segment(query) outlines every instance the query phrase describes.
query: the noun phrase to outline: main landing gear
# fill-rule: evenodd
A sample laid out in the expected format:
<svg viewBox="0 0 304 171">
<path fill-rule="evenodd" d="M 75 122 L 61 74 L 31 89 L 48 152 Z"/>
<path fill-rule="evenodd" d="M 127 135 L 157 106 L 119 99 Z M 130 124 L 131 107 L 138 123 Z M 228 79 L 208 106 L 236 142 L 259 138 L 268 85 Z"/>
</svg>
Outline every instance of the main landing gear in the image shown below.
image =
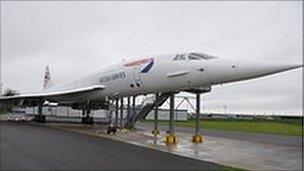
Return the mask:
<svg viewBox="0 0 304 171">
<path fill-rule="evenodd" d="M 110 133 L 116 134 L 117 130 L 117 127 L 113 126 L 114 125 L 109 125 L 107 129 L 107 134 L 112 134 Z"/>
<path fill-rule="evenodd" d="M 39 123 L 45 123 L 46 120 L 45 115 L 42 115 L 42 108 L 43 106 L 41 102 L 38 107 L 38 115 L 34 115 L 33 121 Z"/>
<path fill-rule="evenodd" d="M 89 110 L 82 110 L 82 117 L 81 120 L 82 118 L 81 122 L 84 124 L 87 124 L 92 125 L 94 122 L 94 120 L 92 116 L 90 116 L 91 110 L 87 109 Z"/>
</svg>

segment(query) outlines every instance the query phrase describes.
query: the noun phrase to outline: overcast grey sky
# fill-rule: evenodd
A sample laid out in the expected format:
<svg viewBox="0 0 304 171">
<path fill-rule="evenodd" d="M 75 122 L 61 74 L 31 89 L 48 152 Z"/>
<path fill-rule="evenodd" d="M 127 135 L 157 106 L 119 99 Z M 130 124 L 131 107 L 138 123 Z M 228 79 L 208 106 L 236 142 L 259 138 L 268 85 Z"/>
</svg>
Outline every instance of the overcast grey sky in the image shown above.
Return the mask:
<svg viewBox="0 0 304 171">
<path fill-rule="evenodd" d="M 224 58 L 245 58 L 259 60 L 280 60 L 302 63 L 302 1 L 240 2 L 209 2 L 205 1 L 185 2 L 180 1 L 172 2 L 145 2 L 135 1 L 117 2 L 103 1 L 83 2 L 79 1 L 69 2 L 18 1 L 12 2 L 6 1 L 1 3 L 1 71 L 3 85 L 24 92 L 36 91 L 41 90 L 44 65 L 50 65 L 52 79 L 55 84 L 67 80 L 76 78 L 89 72 L 129 58 L 175 52 L 200 51 Z M 203 107 L 206 111 L 225 112 L 223 111 L 258 113 L 265 112 L 279 114 L 302 114 L 302 69 L 298 69 L 279 74 L 249 81 L 213 87 L 213 92 L 203 95 Z"/>
</svg>

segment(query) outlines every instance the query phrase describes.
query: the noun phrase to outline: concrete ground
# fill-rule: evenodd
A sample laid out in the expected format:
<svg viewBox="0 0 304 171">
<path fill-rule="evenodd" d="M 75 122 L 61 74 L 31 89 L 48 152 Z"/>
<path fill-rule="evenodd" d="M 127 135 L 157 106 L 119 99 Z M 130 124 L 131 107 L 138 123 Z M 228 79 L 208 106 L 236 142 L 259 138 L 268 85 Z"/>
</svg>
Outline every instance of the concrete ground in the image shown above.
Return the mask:
<svg viewBox="0 0 304 171">
<path fill-rule="evenodd" d="M 302 137 L 281 135 L 253 133 L 238 132 L 215 130 L 202 130 L 205 141 L 201 144 L 194 144 L 190 141 L 192 137 L 194 129 L 188 128 L 176 128 L 176 133 L 179 142 L 177 145 L 167 146 L 164 142 L 168 126 L 160 125 L 161 134 L 157 138 L 153 137 L 150 133 L 153 127 L 153 122 L 146 122 L 144 123 L 137 123 L 137 132 L 124 130 L 114 135 L 105 135 L 103 126 L 97 125 L 91 126 L 79 124 L 67 124 L 53 123 L 43 124 L 43 126 L 49 127 L 54 129 L 65 130 L 103 138 L 111 139 L 136 145 L 151 148 L 156 150 L 196 159 L 233 167 L 251 170 L 302 170 L 302 149 Z"/>
<path fill-rule="evenodd" d="M 173 153 L 207 161 L 210 161 L 221 164 L 234 167 L 252 170 L 303 170 L 302 161 L 303 158 L 302 153 L 303 148 L 302 145 L 302 137 L 281 135 L 239 132 L 215 130 L 202 130 L 205 140 L 203 144 L 194 144 L 190 141 L 194 132 L 194 128 L 175 128 L 179 140 L 179 144 L 172 151 Z M 151 122 L 138 124 L 139 129 L 147 134 L 153 129 L 153 123 Z M 159 140 L 164 140 L 166 130 L 168 130 L 168 126 L 160 125 L 159 129 L 164 133 L 159 136 Z M 158 141 L 158 144 L 164 145 L 163 141 Z"/>
<path fill-rule="evenodd" d="M 75 133 L 68 131 L 63 131 L 62 129 L 77 131 L 83 131 L 87 133 L 93 133 L 96 135 L 100 135 L 97 131 L 90 126 L 67 124 L 64 128 L 58 124 L 40 124 L 19 123 L 1 122 L 1 145 L 0 149 L 1 157 L 1 161 L 0 166 L 1 170 L 218 170 L 223 167 L 220 165 L 170 154 L 151 149 L 133 145 L 119 141 L 115 141 L 110 138 L 106 138 L 94 136 L 87 136 L 83 134 Z M 133 137 L 139 135 L 136 132 Z M 120 136 L 111 136 L 115 138 Z M 121 133 L 121 135 L 128 135 Z"/>
<path fill-rule="evenodd" d="M 219 164 L 233 167 L 251 170 L 302 170 L 302 147 L 298 140 L 302 137 L 271 135 L 270 138 L 264 138 L 268 135 L 244 133 L 239 134 L 234 132 L 230 132 L 229 137 L 222 136 L 217 132 L 215 136 L 210 134 L 204 136 L 205 141 L 201 144 L 195 144 L 191 143 L 192 133 L 187 132 L 191 129 L 177 129 L 176 133 L 179 142 L 177 145 L 167 146 L 164 141 L 166 136 L 166 132 L 163 132 L 156 138 L 151 135 L 151 125 L 142 124 L 138 124 L 138 129 L 136 132 L 123 130 L 115 135 L 106 135 L 103 128 L 97 125 L 93 126 L 71 125 L 54 124 L 44 124 L 47 126 L 58 129 L 62 129 L 94 136 L 105 137 L 116 140 L 150 148 L 157 150 L 175 154 L 181 156 L 192 158 L 204 161 L 208 161 Z M 228 133 L 225 130 L 222 134 Z M 258 141 L 259 137 L 264 137 Z M 283 141 L 285 138 L 286 142 Z M 241 138 L 242 135 L 244 139 Z M 274 137 L 272 141 L 272 136 Z"/>
</svg>

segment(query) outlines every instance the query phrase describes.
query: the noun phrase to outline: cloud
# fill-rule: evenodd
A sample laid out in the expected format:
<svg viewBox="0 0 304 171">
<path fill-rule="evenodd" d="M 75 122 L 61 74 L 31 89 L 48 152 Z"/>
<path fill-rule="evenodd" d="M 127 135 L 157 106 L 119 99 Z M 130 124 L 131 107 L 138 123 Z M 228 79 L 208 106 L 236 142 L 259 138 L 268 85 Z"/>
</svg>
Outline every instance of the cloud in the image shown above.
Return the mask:
<svg viewBox="0 0 304 171">
<path fill-rule="evenodd" d="M 62 2 L 41 1 L 37 2 L 29 1 L 3 1 L 1 5 L 1 76 L 4 85 L 25 92 L 41 90 L 43 71 L 46 64 L 50 64 L 52 77 L 56 83 L 80 77 L 91 71 L 96 70 L 125 59 L 154 54 L 191 51 L 201 51 L 229 59 L 242 59 L 292 61 L 302 63 L 302 1 L 252 2 L 209 2 L 205 1 L 183 2 L 143 2 L 137 1 L 117 2 L 102 1 L 82 2 L 78 1 Z M 208 108 L 215 110 L 224 105 L 229 105 L 231 110 L 242 111 L 249 109 L 254 111 L 266 110 L 279 112 L 294 111 L 301 114 L 302 102 L 302 75 L 300 69 L 290 72 L 246 82 L 225 85 L 221 87 L 215 87 L 213 92 L 206 96 Z"/>
</svg>

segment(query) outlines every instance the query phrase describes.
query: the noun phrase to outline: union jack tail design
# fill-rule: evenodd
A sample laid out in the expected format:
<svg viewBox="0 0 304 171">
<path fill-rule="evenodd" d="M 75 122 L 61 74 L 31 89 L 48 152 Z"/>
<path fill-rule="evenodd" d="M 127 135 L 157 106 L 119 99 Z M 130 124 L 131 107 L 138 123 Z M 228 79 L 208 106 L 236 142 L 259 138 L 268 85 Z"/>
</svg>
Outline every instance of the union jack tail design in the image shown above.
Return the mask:
<svg viewBox="0 0 304 171">
<path fill-rule="evenodd" d="M 43 83 L 43 90 L 47 89 L 48 88 L 52 85 L 51 80 L 50 71 L 49 70 L 49 66 L 47 65 L 45 69 L 45 71 Z"/>
</svg>

